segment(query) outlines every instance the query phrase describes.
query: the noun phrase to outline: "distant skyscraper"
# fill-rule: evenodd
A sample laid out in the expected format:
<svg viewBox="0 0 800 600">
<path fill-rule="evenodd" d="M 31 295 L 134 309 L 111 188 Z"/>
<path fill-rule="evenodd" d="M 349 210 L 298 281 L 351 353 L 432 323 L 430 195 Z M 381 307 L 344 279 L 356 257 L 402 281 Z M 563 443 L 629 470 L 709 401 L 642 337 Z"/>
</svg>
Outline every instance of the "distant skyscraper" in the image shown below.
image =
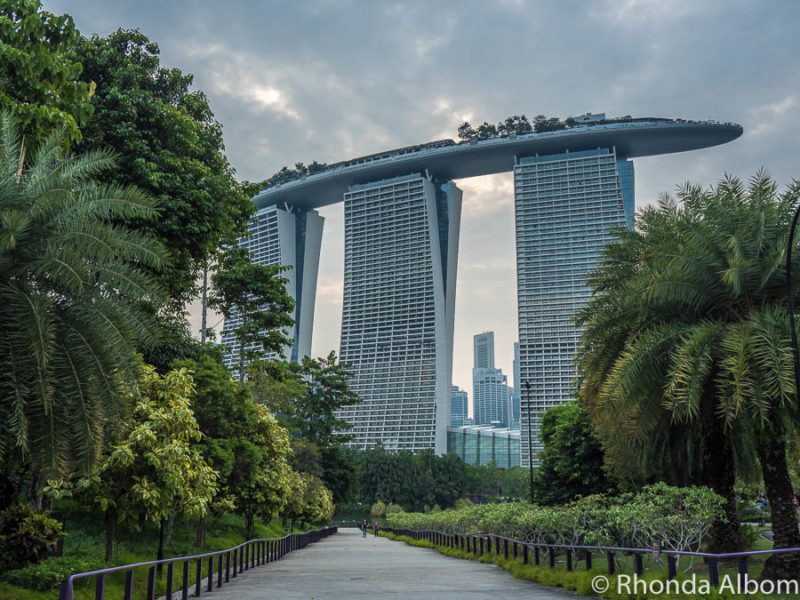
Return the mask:
<svg viewBox="0 0 800 600">
<path fill-rule="evenodd" d="M 353 446 L 372 447 L 379 441 L 389 451 L 434 449 L 438 454 L 446 453 L 451 389 L 453 324 L 461 197 L 461 191 L 451 182 L 439 183 L 417 173 L 371 183 L 351 186 L 345 196 L 345 267 L 343 313 L 341 337 L 341 359 L 351 370 L 350 388 L 364 400 L 361 404 L 341 409 L 336 415 L 352 424 Z"/>
<path fill-rule="evenodd" d="M 450 427 L 460 427 L 466 424 L 468 417 L 468 395 L 466 391 L 460 390 L 458 386 L 452 386 L 451 391 Z"/>
<path fill-rule="evenodd" d="M 494 332 L 485 332 L 474 336 L 473 398 L 474 416 L 476 424 L 487 425 L 491 424 L 503 427 L 509 426 L 511 417 L 511 391 L 507 382 L 507 377 L 503 374 L 501 369 L 494 368 L 495 363 L 494 350 Z"/>
<path fill-rule="evenodd" d="M 574 354 L 580 334 L 571 321 L 572 315 L 590 297 L 586 282 L 588 272 L 597 265 L 612 229 L 633 226 L 634 209 L 633 163 L 627 160 L 619 160 L 613 147 L 592 150 L 523 158 L 515 166 L 515 197 L 519 332 L 520 336 L 519 383 L 515 383 L 521 394 L 521 465 L 528 466 L 527 403 L 531 403 L 532 448 L 534 459 L 540 450 L 539 431 L 541 416 L 546 409 L 572 399 L 575 375 Z M 525 387 L 525 381 L 530 383 L 529 393 Z"/>
<path fill-rule="evenodd" d="M 284 265 L 292 267 L 281 275 L 288 279 L 287 290 L 295 301 L 294 319 L 295 323 L 293 330 L 287 332 L 293 341 L 292 346 L 286 350 L 284 358 L 296 361 L 310 355 L 318 269 L 324 218 L 315 210 L 286 209 L 270 206 L 258 210 L 249 224 L 249 235 L 239 241 L 239 245 L 248 249 L 253 263 L 264 265 Z M 225 321 L 222 336 L 222 344 L 224 348 L 224 365 L 238 373 L 239 356 L 238 347 L 233 330 L 241 325 L 241 316 L 236 315 Z M 249 345 L 248 350 L 256 350 L 256 345 Z"/>
<path fill-rule="evenodd" d="M 494 369 L 494 332 L 484 332 L 474 336 L 474 369 Z"/>
</svg>

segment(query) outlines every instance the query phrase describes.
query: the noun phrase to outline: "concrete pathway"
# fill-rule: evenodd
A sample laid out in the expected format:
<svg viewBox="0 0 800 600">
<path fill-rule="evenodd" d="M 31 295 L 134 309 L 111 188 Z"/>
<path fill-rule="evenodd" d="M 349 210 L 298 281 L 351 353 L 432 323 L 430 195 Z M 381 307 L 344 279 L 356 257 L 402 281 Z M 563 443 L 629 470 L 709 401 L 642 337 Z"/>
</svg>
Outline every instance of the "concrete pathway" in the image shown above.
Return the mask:
<svg viewBox="0 0 800 600">
<path fill-rule="evenodd" d="M 492 598 L 505 600 L 530 599 L 552 600 L 578 597 L 573 593 L 516 579 L 498 566 L 446 557 L 433 550 L 409 546 L 404 543 L 370 536 L 363 540 L 360 531 L 354 528 L 340 528 L 338 533 L 289 555 L 274 563 L 247 571 L 235 580 L 208 595 L 223 600 L 260 600 L 269 598 L 319 600 L 418 598 L 436 600 Z"/>
</svg>

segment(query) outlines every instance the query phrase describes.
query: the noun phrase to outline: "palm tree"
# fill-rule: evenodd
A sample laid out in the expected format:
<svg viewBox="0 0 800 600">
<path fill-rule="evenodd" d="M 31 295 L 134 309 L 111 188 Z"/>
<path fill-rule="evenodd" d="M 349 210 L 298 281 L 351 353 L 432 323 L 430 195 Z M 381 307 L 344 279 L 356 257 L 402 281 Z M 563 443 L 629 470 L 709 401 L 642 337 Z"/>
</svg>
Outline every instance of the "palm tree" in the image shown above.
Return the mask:
<svg viewBox="0 0 800 600">
<path fill-rule="evenodd" d="M 117 223 L 132 218 L 152 218 L 156 211 L 152 200 L 134 188 L 97 184 L 92 178 L 115 164 L 110 152 L 97 151 L 78 156 L 64 153 L 64 131 L 53 134 L 40 147 L 26 153 L 11 116 L 3 114 L 0 127 L 0 337 L 0 467 L 26 465 L 32 475 L 34 495 L 48 477 L 76 469 L 87 471 L 95 462 L 104 424 L 124 416 L 123 393 L 140 374 L 135 345 L 149 343 L 154 329 L 149 316 L 163 303 L 162 294 L 149 273 L 163 265 L 164 252 L 153 239 Z"/>
<path fill-rule="evenodd" d="M 636 232 L 621 232 L 590 282 L 596 293 L 576 318 L 585 329 L 578 357 L 581 395 L 588 405 L 597 431 L 607 446 L 628 444 L 650 453 L 662 452 L 654 460 L 677 470 L 694 469 L 689 482 L 707 484 L 729 500 L 725 511 L 730 521 L 727 540 L 717 540 L 722 546 L 732 542 L 730 524 L 737 526 L 733 490 L 735 467 L 746 468 L 758 459 L 772 511 L 775 548 L 798 547 L 800 540 L 791 501 L 792 490 L 785 457 L 787 437 L 796 424 L 797 400 L 794 384 L 784 288 L 786 242 L 793 209 L 800 196 L 800 183 L 794 183 L 780 196 L 772 179 L 762 170 L 747 185 L 730 176 L 708 191 L 687 185 L 678 192 L 679 204 L 666 199 L 639 214 Z M 800 566 L 800 555 L 772 556 L 765 565 L 764 577 L 795 577 Z M 663 441 L 678 441 L 678 448 Z"/>
</svg>

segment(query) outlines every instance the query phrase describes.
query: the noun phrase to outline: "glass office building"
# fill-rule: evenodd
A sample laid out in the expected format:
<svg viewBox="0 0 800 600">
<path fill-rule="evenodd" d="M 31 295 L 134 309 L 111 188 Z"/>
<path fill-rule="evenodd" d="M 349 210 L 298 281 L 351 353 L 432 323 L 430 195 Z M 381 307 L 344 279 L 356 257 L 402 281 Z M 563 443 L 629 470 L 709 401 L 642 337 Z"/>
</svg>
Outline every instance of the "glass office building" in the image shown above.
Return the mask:
<svg viewBox="0 0 800 600">
<path fill-rule="evenodd" d="M 507 468 L 520 465 L 520 432 L 507 429 L 500 429 L 487 426 L 479 426 L 475 425 L 448 429 L 448 453 L 457 455 L 468 464 L 485 465 L 494 462 L 501 468 Z"/>
<path fill-rule="evenodd" d="M 521 465 L 528 466 L 530 447 L 534 461 L 540 449 L 539 426 L 545 409 L 573 399 L 576 373 L 573 357 L 581 334 L 572 322 L 573 313 L 588 299 L 587 275 L 597 264 L 614 228 L 632 227 L 634 211 L 633 162 L 618 159 L 613 147 L 593 150 L 523 158 L 514 166 L 519 332 L 519 380 L 515 382 L 520 392 L 521 416 Z M 529 446 L 527 427 L 529 404 L 531 421 L 531 442 Z"/>
<path fill-rule="evenodd" d="M 351 187 L 345 194 L 345 266 L 343 308 L 340 354 L 352 373 L 349 388 L 363 400 L 361 404 L 340 409 L 336 415 L 354 425 L 347 433 L 355 436 L 350 445 L 364 448 L 374 446 L 379 440 L 388 451 L 434 449 L 439 455 L 446 451 L 446 432 L 450 415 L 450 404 L 456 271 L 461 202 L 461 191 L 451 182 L 437 182 L 418 173 Z"/>
<path fill-rule="evenodd" d="M 248 236 L 239 240 L 239 244 L 250 251 L 252 262 L 263 265 L 285 265 L 291 268 L 280 275 L 288 280 L 287 290 L 295 301 L 294 319 L 295 323 L 293 330 L 286 332 L 292 340 L 292 346 L 284 352 L 285 358 L 295 361 L 310 355 L 319 260 L 324 218 L 315 210 L 295 210 L 288 206 L 281 208 L 270 206 L 257 211 L 250 223 Z M 241 325 L 241 316 L 234 314 L 231 319 L 226 319 L 221 337 L 224 350 L 224 365 L 238 375 L 239 354 L 238 345 L 233 330 Z M 256 350 L 257 346 L 250 344 L 247 349 Z"/>
<path fill-rule="evenodd" d="M 450 413 L 450 427 L 460 427 L 467 424 L 468 416 L 468 395 L 466 391 L 460 390 L 458 386 L 451 386 Z"/>
</svg>

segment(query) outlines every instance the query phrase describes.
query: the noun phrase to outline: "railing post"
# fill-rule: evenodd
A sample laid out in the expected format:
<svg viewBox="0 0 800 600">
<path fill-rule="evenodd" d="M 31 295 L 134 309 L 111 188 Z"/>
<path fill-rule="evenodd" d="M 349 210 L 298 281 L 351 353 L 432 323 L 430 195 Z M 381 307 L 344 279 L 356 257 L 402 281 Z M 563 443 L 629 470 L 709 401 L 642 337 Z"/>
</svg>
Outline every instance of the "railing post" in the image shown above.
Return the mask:
<svg viewBox="0 0 800 600">
<path fill-rule="evenodd" d="M 166 600 L 172 600 L 173 583 L 174 571 L 174 563 L 170 562 L 167 567 L 167 571 L 166 586 L 165 596 Z"/>
<path fill-rule="evenodd" d="M 591 570 L 592 566 L 592 555 L 590 550 L 585 551 L 585 570 L 587 571 Z"/>
<path fill-rule="evenodd" d="M 612 552 L 608 552 L 607 557 L 608 575 L 614 575 L 615 570 L 614 553 Z"/>
<path fill-rule="evenodd" d="M 95 600 L 104 600 L 105 584 L 105 574 L 101 574 L 97 576 L 95 588 Z M 73 600 L 70 598 L 66 598 L 63 600 Z"/>
<path fill-rule="evenodd" d="M 738 572 L 740 576 L 744 579 L 746 579 L 748 572 L 748 561 L 746 556 L 738 558 Z"/>
<path fill-rule="evenodd" d="M 539 566 L 540 564 L 540 550 L 538 546 L 534 547 L 534 552 L 535 566 Z"/>
<path fill-rule="evenodd" d="M 189 579 L 190 563 L 187 559 L 183 564 L 182 573 L 182 600 L 188 600 Z"/>
<path fill-rule="evenodd" d="M 218 553 L 218 565 L 217 584 L 217 588 L 221 588 L 223 581 L 223 555 Z"/>
<path fill-rule="evenodd" d="M 509 554 L 509 550 L 508 539 L 504 539 L 504 558 L 507 559 L 508 559 Z"/>
<path fill-rule="evenodd" d="M 634 556 L 635 574 L 640 577 L 643 573 L 643 563 L 641 554 L 636 553 Z"/>
<path fill-rule="evenodd" d="M 225 566 L 225 581 L 227 584 L 230 580 L 231 555 L 231 551 L 229 549 L 226 553 Z"/>
<path fill-rule="evenodd" d="M 548 548 L 549 558 L 549 565 L 552 569 L 555 565 L 555 549 L 551 547 L 552 548 Z"/>
<path fill-rule="evenodd" d="M 232 554 L 232 568 L 233 566 L 232 573 L 232 578 L 236 578 L 238 574 L 238 549 L 234 548 Z"/>
<path fill-rule="evenodd" d="M 67 595 L 68 595 L 67 591 L 68 585 L 67 581 L 65 581 L 60 584 L 59 589 L 59 600 L 67 600 Z"/>
<path fill-rule="evenodd" d="M 202 559 L 196 559 L 196 573 L 195 592 L 195 596 L 200 597 L 201 595 L 202 573 Z"/>
<path fill-rule="evenodd" d="M 567 572 L 572 571 L 573 564 L 572 566 L 572 550 L 567 548 L 566 553 L 566 568 Z"/>
<path fill-rule="evenodd" d="M 155 580 L 156 570 L 155 566 L 151 566 L 148 570 L 148 575 L 146 595 L 147 600 L 155 600 Z"/>
<path fill-rule="evenodd" d="M 213 555 L 208 558 L 208 572 L 207 591 L 209 592 L 213 591 L 213 579 L 214 563 L 214 559 Z"/>
<path fill-rule="evenodd" d="M 123 600 L 132 600 L 133 584 L 133 569 L 131 569 L 126 572 L 125 579 L 124 587 Z"/>
<path fill-rule="evenodd" d="M 675 555 L 668 555 L 668 580 L 674 579 L 677 575 L 677 561 Z"/>
<path fill-rule="evenodd" d="M 523 543 L 523 548 L 522 546 L 523 554 L 523 564 L 528 564 L 528 553 L 529 549 L 527 544 Z"/>
<path fill-rule="evenodd" d="M 711 558 L 708 560 L 708 564 L 709 580 L 711 585 L 716 588 L 719 587 L 719 574 L 718 563 L 717 559 Z"/>
</svg>

